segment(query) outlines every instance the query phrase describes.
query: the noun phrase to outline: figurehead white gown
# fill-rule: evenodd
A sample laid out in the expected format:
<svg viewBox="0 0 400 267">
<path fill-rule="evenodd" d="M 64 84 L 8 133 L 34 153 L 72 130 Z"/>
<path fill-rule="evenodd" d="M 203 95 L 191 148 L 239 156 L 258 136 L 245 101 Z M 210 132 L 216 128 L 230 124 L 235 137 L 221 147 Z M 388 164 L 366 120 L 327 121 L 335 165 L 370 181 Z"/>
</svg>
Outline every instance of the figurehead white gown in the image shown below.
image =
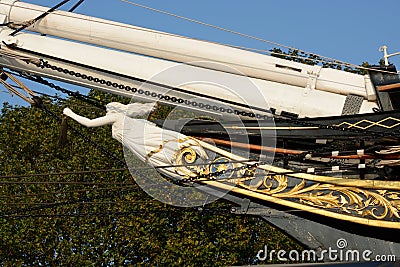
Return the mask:
<svg viewBox="0 0 400 267">
<path fill-rule="evenodd" d="M 188 149 L 192 164 L 195 161 L 193 157 L 201 159 L 207 159 L 207 154 L 196 139 L 187 136 L 177 132 L 161 128 L 153 123 L 143 119 L 133 118 L 137 116 L 142 116 L 153 109 L 153 104 L 144 104 L 136 103 L 125 105 L 115 102 L 107 104 L 107 112 L 106 116 L 94 119 L 90 119 L 77 115 L 68 108 L 64 109 L 64 114 L 70 117 L 79 123 L 87 127 L 95 127 L 112 124 L 112 137 L 120 142 L 136 156 L 142 161 L 147 163 L 155 167 L 159 167 L 176 165 L 180 165 L 186 163 L 181 161 L 184 157 L 181 150 Z M 184 168 L 160 168 L 157 170 L 175 179 L 181 179 L 188 176 L 192 176 L 197 175 Z"/>
</svg>

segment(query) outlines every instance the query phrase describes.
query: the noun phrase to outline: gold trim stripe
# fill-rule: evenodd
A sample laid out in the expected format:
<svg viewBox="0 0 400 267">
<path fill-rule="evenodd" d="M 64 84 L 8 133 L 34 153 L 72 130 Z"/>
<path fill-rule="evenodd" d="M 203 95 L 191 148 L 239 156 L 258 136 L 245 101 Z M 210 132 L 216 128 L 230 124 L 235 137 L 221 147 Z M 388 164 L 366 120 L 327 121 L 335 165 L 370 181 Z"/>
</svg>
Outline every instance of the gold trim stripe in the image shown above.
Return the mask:
<svg viewBox="0 0 400 267">
<path fill-rule="evenodd" d="M 348 122 L 343 122 L 337 125 L 333 125 L 333 126 L 338 127 L 340 127 L 344 125 L 348 126 L 348 128 L 355 128 L 363 130 L 365 130 L 374 126 L 378 126 L 383 128 L 390 129 L 394 128 L 400 125 L 400 119 L 399 119 L 392 117 L 388 117 L 386 118 L 381 120 L 377 122 L 373 122 L 369 120 L 362 120 L 358 122 L 353 124 Z M 388 126 L 381 123 L 385 122 L 389 120 L 392 120 L 398 122 L 394 124 L 390 126 Z M 369 125 L 364 127 L 358 126 L 359 125 L 363 123 L 369 123 Z"/>
</svg>

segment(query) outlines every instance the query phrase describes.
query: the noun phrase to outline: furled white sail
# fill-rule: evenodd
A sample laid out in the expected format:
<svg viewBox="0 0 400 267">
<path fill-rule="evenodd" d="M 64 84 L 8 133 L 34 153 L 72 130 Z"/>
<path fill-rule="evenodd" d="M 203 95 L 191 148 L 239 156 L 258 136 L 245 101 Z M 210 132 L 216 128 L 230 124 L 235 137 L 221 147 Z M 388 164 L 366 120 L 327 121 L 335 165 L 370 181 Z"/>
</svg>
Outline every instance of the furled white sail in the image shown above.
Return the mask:
<svg viewBox="0 0 400 267">
<path fill-rule="evenodd" d="M 316 89 L 346 95 L 351 94 L 363 96 L 365 99 L 374 100 L 374 94 L 368 76 L 364 76 L 331 69 L 326 69 L 319 66 L 312 66 L 222 45 L 144 28 L 62 11 L 56 11 L 27 29 L 45 34 L 136 53 L 172 61 L 187 63 L 206 68 L 243 75 L 260 79 L 302 87 L 309 86 Z M 45 12 L 47 8 L 13 0 L 1 0 L 0 5 L 0 12 L 9 16 L 8 20 L 17 23 L 22 23 L 30 20 Z"/>
</svg>

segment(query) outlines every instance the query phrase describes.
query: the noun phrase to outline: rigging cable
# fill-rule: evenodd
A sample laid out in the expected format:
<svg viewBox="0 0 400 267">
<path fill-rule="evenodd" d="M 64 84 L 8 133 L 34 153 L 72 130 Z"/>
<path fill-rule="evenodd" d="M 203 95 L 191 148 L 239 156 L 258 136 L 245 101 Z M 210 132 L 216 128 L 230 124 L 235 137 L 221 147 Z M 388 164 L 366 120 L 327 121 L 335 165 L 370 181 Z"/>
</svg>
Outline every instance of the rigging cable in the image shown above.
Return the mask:
<svg viewBox="0 0 400 267">
<path fill-rule="evenodd" d="M 137 191 L 142 191 L 137 185 L 135 186 L 129 186 L 107 187 L 96 187 L 80 189 L 61 191 L 56 191 L 37 193 L 31 193 L 20 195 L 22 194 L 16 194 L 2 195 L 0 196 L 0 200 L 3 199 L 11 199 L 15 201 L 15 200 L 19 198 L 36 197 L 42 196 L 57 195 L 66 195 L 78 193 L 84 193 L 89 192 L 91 193 L 101 191 L 105 191 L 118 190 L 132 188 L 137 188 Z"/>
<path fill-rule="evenodd" d="M 127 168 L 121 168 L 117 169 L 101 169 L 97 170 L 79 171 L 71 171 L 56 173 L 37 173 L 33 174 L 15 175 L 8 175 L 0 176 L 0 179 L 8 179 L 12 178 L 16 179 L 32 177 L 36 177 L 55 176 L 76 175 L 89 174 L 105 173 L 116 172 L 121 172 L 126 171 L 129 169 Z"/>
<path fill-rule="evenodd" d="M 157 12 L 171 16 L 175 17 L 205 26 L 224 31 L 235 34 L 252 39 L 260 41 L 288 49 L 294 50 L 314 56 L 320 58 L 312 58 L 313 61 L 341 64 L 345 66 L 366 70 L 370 70 L 370 68 L 361 66 L 343 61 L 309 52 L 274 42 L 246 34 L 224 28 L 210 24 L 188 18 L 170 13 L 160 10 L 146 6 L 142 5 L 129 1 L 123 0 L 119 0 L 130 4 L 135 5 L 139 7 Z M 278 53 L 265 50 L 233 45 L 217 42 L 201 40 L 202 41 L 215 44 L 223 45 L 231 47 L 245 50 L 271 54 L 278 54 Z M 142 28 L 141 31 L 155 32 L 159 34 L 168 35 L 175 35 L 169 33 L 159 32 L 149 29 Z M 129 26 L 117 25 L 125 28 L 133 28 L 137 30 L 137 27 Z M 297 56 L 305 60 L 309 60 L 311 59 L 304 56 Z M 118 23 L 101 22 L 110 25 L 116 25 Z M 7 23 L 3 25 L 1 23 L 0 26 L 9 26 L 13 23 Z M 192 38 L 181 36 L 179 37 L 183 38 L 196 40 L 196 38 Z M 67 15 L 61 14 L 57 14 L 60 16 L 65 16 Z M 79 19 L 87 20 L 83 18 Z M 281 54 L 287 56 L 289 55 L 283 54 Z M 296 57 L 295 55 L 290 57 Z"/>
<path fill-rule="evenodd" d="M 70 205 L 74 204 L 78 204 L 81 202 L 92 201 L 98 199 L 103 199 L 119 197 L 123 196 L 133 191 L 138 191 L 136 190 L 138 189 L 134 188 L 133 189 L 119 190 L 115 192 L 94 197 L 88 197 L 86 196 L 78 199 L 65 201 L 63 202 L 54 203 L 50 205 L 43 204 L 43 205 L 32 208 L 28 208 L 15 210 L 7 211 L 0 212 L 0 218 L 3 217 L 3 218 L 8 216 L 9 215 L 13 215 L 22 212 L 22 213 L 41 210 L 45 209 L 56 208 L 62 206 Z"/>
<path fill-rule="evenodd" d="M 72 12 L 76 10 L 85 0 L 80 0 L 79 2 L 75 4 L 72 8 L 68 10 L 68 12 Z"/>
<path fill-rule="evenodd" d="M 41 19 L 45 17 L 56 10 L 63 5 L 70 1 L 71 0 L 64 0 L 44 13 L 33 19 L 22 24 L 22 26 L 11 33 L 10 36 L 14 36 L 21 31 L 28 27 L 32 25 Z"/>
<path fill-rule="evenodd" d="M 141 215 L 149 213 L 154 214 L 161 215 L 165 215 L 181 213 L 186 213 L 189 208 L 184 209 L 154 210 L 142 210 L 120 211 L 107 211 L 101 212 L 83 213 L 79 213 L 73 212 L 75 213 L 53 214 L 20 214 L 4 215 L 0 215 L 0 218 L 13 219 L 36 218 L 43 218 L 66 217 L 96 217 L 117 216 L 115 217 L 134 215 Z M 191 211 L 198 212 L 202 214 L 206 213 L 207 214 L 231 214 L 232 207 L 227 207 L 225 208 L 190 208 Z"/>
<path fill-rule="evenodd" d="M 107 103 L 98 99 L 83 94 L 77 91 L 72 91 L 55 84 L 39 76 L 35 76 L 29 75 L 25 73 L 21 73 L 14 71 L 9 71 L 3 70 L 3 72 L 22 78 L 41 84 L 67 95 L 71 97 L 75 97 L 75 98 L 104 111 L 105 111 L 105 107 Z M 56 97 L 51 97 L 54 98 L 59 99 Z M 45 94 L 41 93 L 39 93 L 43 95 Z"/>
<path fill-rule="evenodd" d="M 71 171 L 55 173 L 37 173 L 33 174 L 13 175 L 8 175 L 0 176 L 0 179 L 16 179 L 32 177 L 56 176 L 72 175 L 93 174 L 102 173 L 117 172 L 121 172 L 131 170 L 131 168 L 119 168 L 115 169 L 100 169 L 96 170 L 78 171 Z M 135 167 L 135 170 L 142 170 L 161 169 L 181 167 L 203 166 L 203 163 L 191 163 L 189 164 L 176 164 L 172 165 L 152 166 Z M 207 164 L 209 165 L 231 164 L 233 163 L 261 163 L 255 160 L 247 159 L 241 161 L 237 160 L 231 161 L 227 161 L 211 162 Z"/>
<path fill-rule="evenodd" d="M 309 54 L 320 58 L 312 58 L 313 61 L 341 64 L 349 67 L 356 68 L 364 70 L 371 70 L 370 68 L 361 66 L 343 61 L 309 52 L 267 40 L 246 34 L 213 25 L 181 16 L 170 13 L 160 10 L 145 6 L 129 1 L 123 0 L 119 0 L 130 4 L 135 5 L 139 7 L 147 9 L 175 17 L 186 20 L 206 26 L 221 30 L 242 36 L 285 48 Z M 278 54 L 270 51 L 240 46 L 236 46 L 228 44 L 217 42 L 201 40 L 202 41 L 215 44 L 223 45 L 231 47 L 245 50 L 254 51 L 271 54 Z M 138 30 L 138 28 L 133 26 L 122 25 L 115 23 L 103 21 L 102 23 L 127 28 L 134 29 Z M 140 30 L 144 31 L 153 32 L 164 35 L 177 36 L 169 33 L 160 32 L 149 29 L 141 28 Z M 195 40 L 197 38 L 192 38 L 181 36 L 179 37 L 183 38 Z M 0 26 L 9 26 L 13 23 L 8 23 L 3 25 L 0 24 Z M 299 56 L 299 58 L 303 58 L 305 60 L 310 60 L 310 58 Z M 82 20 L 92 21 L 91 20 L 83 18 L 79 18 Z M 68 16 L 63 14 L 56 14 L 62 16 Z M 281 54 L 287 56 L 289 55 L 283 54 Z M 379 70 L 374 70 L 375 71 L 381 71 Z"/>
</svg>

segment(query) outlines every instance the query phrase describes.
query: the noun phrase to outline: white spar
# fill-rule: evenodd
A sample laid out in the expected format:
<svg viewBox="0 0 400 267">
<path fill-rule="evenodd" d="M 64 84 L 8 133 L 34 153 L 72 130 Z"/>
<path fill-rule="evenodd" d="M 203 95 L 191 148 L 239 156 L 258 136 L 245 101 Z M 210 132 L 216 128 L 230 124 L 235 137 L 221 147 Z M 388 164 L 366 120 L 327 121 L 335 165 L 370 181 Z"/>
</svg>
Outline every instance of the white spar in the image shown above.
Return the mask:
<svg viewBox="0 0 400 267">
<path fill-rule="evenodd" d="M 62 11 L 56 11 L 28 28 L 29 30 L 87 43 L 113 48 L 177 62 L 185 63 L 226 72 L 236 72 L 246 76 L 295 86 L 320 90 L 343 95 L 352 94 L 362 96 L 366 99 L 372 101 L 376 100 L 375 93 L 368 76 L 365 76 L 293 62 L 278 58 L 208 42 L 144 28 Z M 6 20 L 18 23 L 29 21 L 48 10 L 49 8 L 13 0 L 0 0 L 0 14 L 6 15 Z M 227 67 L 223 67 L 224 63 Z"/>
<path fill-rule="evenodd" d="M 0 42 L 11 46 L 1 45 L 0 54 L 0 66 L 22 71 L 108 92 L 138 98 L 138 95 L 132 95 L 118 88 L 104 86 L 98 83 L 88 81 L 51 69 L 38 67 L 33 64 L 28 64 L 19 58 L 29 58 L 49 60 L 51 64 L 73 71 L 115 82 L 164 94 L 169 90 L 159 86 L 138 82 L 126 77 L 132 77 L 146 81 L 150 80 L 162 85 L 177 87 L 186 91 L 219 98 L 225 101 L 231 101 L 241 104 L 246 104 L 263 109 L 274 108 L 279 112 L 284 111 L 295 113 L 302 117 L 332 116 L 341 114 L 346 96 L 318 90 L 308 91 L 301 87 L 237 75 L 183 64 L 89 45 L 56 38 L 29 33 L 20 33 L 14 37 L 8 36 L 13 30 L 5 29 L 0 32 Z M 373 108 L 377 107 L 375 102 L 364 100 L 359 113 L 372 112 Z M 185 97 L 185 94 L 172 91 L 167 93 L 179 97 Z M 109 73 L 116 73 L 123 76 L 118 77 Z M 192 81 L 207 81 L 196 83 Z M 107 70 L 107 73 L 100 70 Z"/>
</svg>

